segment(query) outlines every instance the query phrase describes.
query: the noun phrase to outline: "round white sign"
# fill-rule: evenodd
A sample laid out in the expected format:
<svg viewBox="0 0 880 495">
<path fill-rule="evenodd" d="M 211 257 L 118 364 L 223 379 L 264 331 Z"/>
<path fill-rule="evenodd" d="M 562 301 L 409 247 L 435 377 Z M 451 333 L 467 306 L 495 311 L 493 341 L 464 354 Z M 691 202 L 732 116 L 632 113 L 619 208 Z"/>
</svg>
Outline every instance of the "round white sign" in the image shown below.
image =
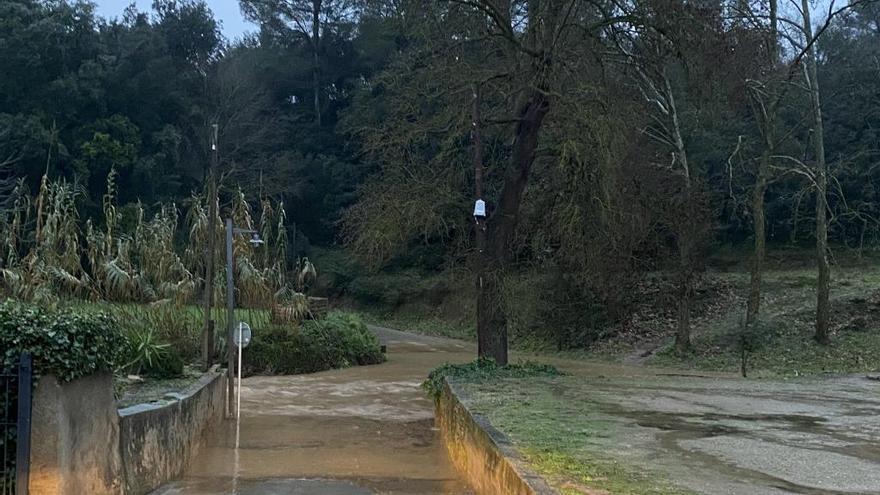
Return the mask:
<svg viewBox="0 0 880 495">
<path fill-rule="evenodd" d="M 248 346 L 252 338 L 252 334 L 251 327 L 245 322 L 239 322 L 238 326 L 234 329 L 233 334 L 233 342 L 236 347 L 243 348 Z"/>
</svg>

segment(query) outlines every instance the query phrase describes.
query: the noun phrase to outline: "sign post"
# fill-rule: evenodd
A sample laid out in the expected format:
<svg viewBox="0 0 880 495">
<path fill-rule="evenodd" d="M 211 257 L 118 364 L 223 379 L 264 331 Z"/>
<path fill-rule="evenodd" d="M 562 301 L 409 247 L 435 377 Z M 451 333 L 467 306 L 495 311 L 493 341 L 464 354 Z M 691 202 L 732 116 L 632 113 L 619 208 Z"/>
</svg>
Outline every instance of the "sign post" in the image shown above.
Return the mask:
<svg viewBox="0 0 880 495">
<path fill-rule="evenodd" d="M 234 343 L 237 350 L 238 357 L 237 370 L 237 401 L 235 417 L 240 418 L 241 392 L 242 362 L 242 349 L 250 343 L 252 334 L 250 326 L 244 322 L 239 322 L 238 326 L 238 330 L 234 337 Z"/>
</svg>

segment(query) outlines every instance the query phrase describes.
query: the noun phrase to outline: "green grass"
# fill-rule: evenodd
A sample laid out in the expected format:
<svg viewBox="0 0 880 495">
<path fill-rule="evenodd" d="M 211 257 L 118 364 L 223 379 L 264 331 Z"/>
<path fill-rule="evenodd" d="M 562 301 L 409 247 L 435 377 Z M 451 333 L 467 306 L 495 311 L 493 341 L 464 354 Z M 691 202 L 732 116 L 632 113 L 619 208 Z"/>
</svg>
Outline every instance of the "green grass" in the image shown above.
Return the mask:
<svg viewBox="0 0 880 495">
<path fill-rule="evenodd" d="M 108 311 L 117 318 L 123 330 L 134 330 L 148 327 L 155 331 L 160 340 L 170 343 L 187 363 L 194 363 L 200 360 L 201 350 L 201 335 L 204 323 L 204 313 L 200 305 L 178 305 L 171 303 L 161 303 L 145 304 L 72 301 L 69 305 L 76 308 Z M 255 333 L 273 327 L 270 311 L 263 309 L 235 308 L 235 320 L 248 322 Z M 215 337 L 218 355 L 222 353 L 225 344 L 227 324 L 227 311 L 221 307 L 213 307 L 212 316 L 215 322 Z"/>
<path fill-rule="evenodd" d="M 357 313 L 369 324 L 426 335 L 451 338 L 463 340 L 476 340 L 476 331 L 475 322 L 455 321 L 449 321 L 438 316 L 427 315 L 403 314 L 379 311 L 380 310 L 366 311 L 361 310 Z"/>
<path fill-rule="evenodd" d="M 617 495 L 684 495 L 692 493 L 672 485 L 664 475 L 639 468 L 609 454 L 617 443 L 612 424 L 597 414 L 597 405 L 579 387 L 583 378 L 562 376 L 503 377 L 464 375 L 455 380 L 466 392 L 466 403 L 472 411 L 485 415 L 495 427 L 507 434 L 529 464 L 565 495 L 578 495 L 608 492 Z"/>
<path fill-rule="evenodd" d="M 561 374 L 554 366 L 530 362 L 517 363 L 500 366 L 491 358 L 479 358 L 471 362 L 460 364 L 445 363 L 431 371 L 428 377 L 422 386 L 431 396 L 438 397 L 442 391 L 444 379 L 448 378 L 457 382 L 467 382 L 476 383 L 488 380 L 496 380 L 502 378 L 520 378 L 546 376 L 557 376 Z"/>
</svg>

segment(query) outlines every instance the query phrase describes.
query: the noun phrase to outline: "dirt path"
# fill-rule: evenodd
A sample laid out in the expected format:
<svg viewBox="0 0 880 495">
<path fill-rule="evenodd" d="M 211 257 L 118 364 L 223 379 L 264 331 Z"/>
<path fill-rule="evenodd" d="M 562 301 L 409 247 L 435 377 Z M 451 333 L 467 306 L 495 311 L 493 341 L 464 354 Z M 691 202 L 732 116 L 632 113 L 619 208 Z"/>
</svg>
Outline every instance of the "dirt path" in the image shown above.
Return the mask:
<svg viewBox="0 0 880 495">
<path fill-rule="evenodd" d="M 474 351 L 469 344 L 372 327 L 388 349 L 388 362 L 382 365 L 351 368 L 307 375 L 274 377 L 253 377 L 244 380 L 242 390 L 242 417 L 239 449 L 234 448 L 235 429 L 231 424 L 215 434 L 193 462 L 184 479 L 154 492 L 158 495 L 189 494 L 230 494 L 256 495 L 271 494 L 347 495 L 374 494 L 466 494 L 470 491 L 458 480 L 439 443 L 433 424 L 433 407 L 419 386 L 432 368 L 446 361 L 464 361 L 472 359 Z"/>
</svg>

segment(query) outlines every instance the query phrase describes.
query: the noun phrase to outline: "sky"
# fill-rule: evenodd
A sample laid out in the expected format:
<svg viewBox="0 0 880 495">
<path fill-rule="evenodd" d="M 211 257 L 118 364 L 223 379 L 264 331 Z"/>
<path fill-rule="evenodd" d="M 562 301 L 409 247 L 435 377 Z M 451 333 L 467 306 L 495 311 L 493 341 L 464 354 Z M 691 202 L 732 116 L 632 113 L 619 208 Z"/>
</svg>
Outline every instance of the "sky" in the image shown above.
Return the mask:
<svg viewBox="0 0 880 495">
<path fill-rule="evenodd" d="M 246 21 L 241 14 L 238 0 L 206 0 L 207 4 L 221 24 L 224 36 L 231 41 L 241 37 L 246 32 L 255 31 L 257 26 Z M 93 0 L 97 5 L 98 14 L 108 19 L 121 17 L 124 10 L 130 3 L 134 2 L 140 11 L 147 12 L 151 11 L 152 0 Z M 829 4 L 833 1 L 836 8 L 846 4 L 844 0 L 811 0 L 814 24 L 818 25 L 824 22 L 828 10 Z M 798 0 L 781 1 L 781 15 L 797 20 L 798 15 L 792 6 L 801 4 Z"/>
<path fill-rule="evenodd" d="M 248 22 L 242 17 L 237 0 L 206 0 L 207 4 L 214 14 L 215 18 L 220 21 L 223 33 L 230 41 L 240 37 L 246 32 L 255 31 L 256 26 Z M 130 3 L 136 3 L 138 10 L 144 12 L 151 12 L 152 0 L 93 0 L 97 5 L 98 15 L 108 19 L 121 18 L 124 11 Z"/>
</svg>

